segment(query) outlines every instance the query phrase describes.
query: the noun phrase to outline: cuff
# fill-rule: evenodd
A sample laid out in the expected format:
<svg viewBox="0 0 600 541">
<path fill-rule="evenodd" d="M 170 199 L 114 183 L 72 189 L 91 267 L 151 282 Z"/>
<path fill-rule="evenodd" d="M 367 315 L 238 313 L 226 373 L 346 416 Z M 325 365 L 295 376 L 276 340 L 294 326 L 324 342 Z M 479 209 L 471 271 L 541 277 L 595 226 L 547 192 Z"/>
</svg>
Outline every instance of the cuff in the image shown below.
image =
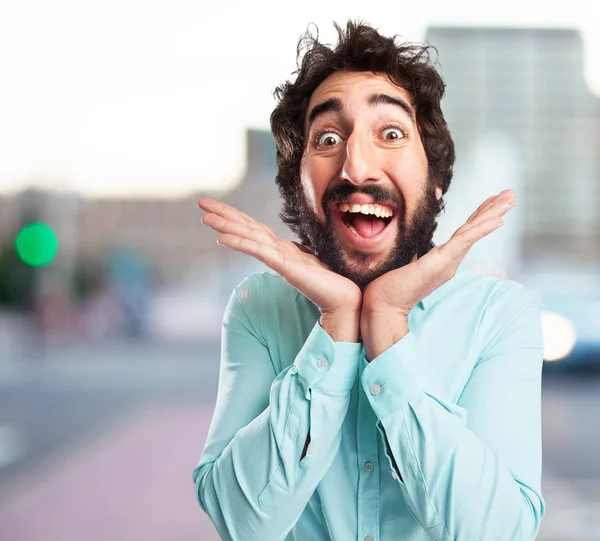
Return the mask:
<svg viewBox="0 0 600 541">
<path fill-rule="evenodd" d="M 306 383 L 308 387 L 324 391 L 341 392 L 350 392 L 358 373 L 359 359 L 364 353 L 362 343 L 336 342 L 325 332 L 318 320 L 294 362 L 294 366 L 299 375 Z"/>
<path fill-rule="evenodd" d="M 409 332 L 404 337 L 374 359 L 364 368 L 362 375 L 362 387 L 377 417 L 382 420 L 386 415 L 404 407 L 423 393 L 423 385 L 418 372 L 423 361 L 414 333 Z"/>
</svg>

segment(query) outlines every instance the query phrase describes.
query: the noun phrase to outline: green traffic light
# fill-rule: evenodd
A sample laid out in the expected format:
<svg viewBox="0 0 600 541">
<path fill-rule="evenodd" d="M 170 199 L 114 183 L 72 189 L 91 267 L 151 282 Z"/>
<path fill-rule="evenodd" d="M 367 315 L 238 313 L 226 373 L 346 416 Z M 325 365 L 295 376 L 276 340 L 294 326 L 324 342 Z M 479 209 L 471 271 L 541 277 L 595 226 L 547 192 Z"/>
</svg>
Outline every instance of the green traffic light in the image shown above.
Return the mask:
<svg viewBox="0 0 600 541">
<path fill-rule="evenodd" d="M 35 267 L 41 267 L 50 263 L 54 258 L 58 249 L 58 239 L 53 229 L 45 223 L 37 222 L 24 226 L 18 233 L 15 243 L 16 250 L 21 260 L 26 264 Z"/>
</svg>

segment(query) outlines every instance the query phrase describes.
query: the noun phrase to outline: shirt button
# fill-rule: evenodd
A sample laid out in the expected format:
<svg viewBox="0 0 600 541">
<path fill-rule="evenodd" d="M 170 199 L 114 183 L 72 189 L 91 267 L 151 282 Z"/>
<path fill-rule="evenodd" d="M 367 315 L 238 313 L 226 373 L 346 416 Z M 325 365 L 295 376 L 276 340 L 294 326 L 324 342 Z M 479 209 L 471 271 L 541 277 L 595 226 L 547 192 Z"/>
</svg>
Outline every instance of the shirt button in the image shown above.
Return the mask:
<svg viewBox="0 0 600 541">
<path fill-rule="evenodd" d="M 374 540 L 370 537 L 365 537 L 364 541 L 372 541 Z"/>
<path fill-rule="evenodd" d="M 374 469 L 374 465 L 372 462 L 368 461 L 367 461 L 364 466 L 366 471 L 368 472 L 372 472 Z"/>
<path fill-rule="evenodd" d="M 398 476 L 395 470 L 393 469 L 392 468 L 391 473 L 392 477 L 396 480 L 398 479 Z"/>
<path fill-rule="evenodd" d="M 318 367 L 322 369 L 327 367 L 328 366 L 328 362 L 326 359 L 320 358 L 317 363 Z"/>
<path fill-rule="evenodd" d="M 308 455 L 312 455 L 315 451 L 315 447 L 314 444 L 310 443 L 307 449 L 307 453 Z"/>
<path fill-rule="evenodd" d="M 370 386 L 370 391 L 372 395 L 379 395 L 381 391 L 381 388 L 379 384 L 374 384 Z"/>
</svg>

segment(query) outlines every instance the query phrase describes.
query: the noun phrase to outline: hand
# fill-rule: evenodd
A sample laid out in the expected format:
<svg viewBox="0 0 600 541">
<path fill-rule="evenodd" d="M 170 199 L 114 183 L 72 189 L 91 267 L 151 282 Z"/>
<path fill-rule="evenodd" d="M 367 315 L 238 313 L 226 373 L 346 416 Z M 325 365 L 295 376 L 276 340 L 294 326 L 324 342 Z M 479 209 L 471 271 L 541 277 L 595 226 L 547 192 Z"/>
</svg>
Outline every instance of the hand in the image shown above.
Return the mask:
<svg viewBox="0 0 600 541">
<path fill-rule="evenodd" d="M 278 273 L 291 285 L 316 305 L 321 314 L 321 324 L 334 340 L 343 341 L 358 341 L 358 324 L 362 299 L 362 293 L 357 285 L 350 280 L 331 271 L 314 255 L 306 248 L 278 236 L 272 229 L 229 205 L 209 199 L 201 199 L 198 203 L 199 207 L 207 212 L 201 220 L 204 224 L 221 233 L 217 241 L 223 245 L 256 258 Z"/>
<path fill-rule="evenodd" d="M 433 248 L 426 254 L 407 265 L 384 274 L 369 284 L 364 291 L 361 318 L 361 331 L 370 360 L 376 356 L 408 332 L 406 321 L 409 312 L 415 305 L 454 276 L 460 264 L 474 243 L 503 225 L 502 216 L 515 205 L 516 193 L 510 189 L 502 192 L 485 200 L 470 217 L 465 224 L 458 229 L 446 243 Z M 385 327 L 390 333 L 394 328 L 399 329 L 394 337 L 384 340 L 378 339 L 375 346 L 369 345 L 376 327 L 380 331 Z"/>
</svg>

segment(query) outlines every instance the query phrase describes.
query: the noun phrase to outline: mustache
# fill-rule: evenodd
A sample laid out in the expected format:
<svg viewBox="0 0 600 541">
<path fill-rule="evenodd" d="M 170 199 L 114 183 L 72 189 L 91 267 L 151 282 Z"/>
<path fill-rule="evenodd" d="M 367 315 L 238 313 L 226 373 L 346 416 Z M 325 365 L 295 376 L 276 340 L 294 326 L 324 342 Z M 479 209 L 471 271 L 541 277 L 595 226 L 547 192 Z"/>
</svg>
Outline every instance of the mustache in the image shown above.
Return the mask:
<svg viewBox="0 0 600 541">
<path fill-rule="evenodd" d="M 404 198 L 396 191 L 392 191 L 380 185 L 374 184 L 368 184 L 364 186 L 358 187 L 352 184 L 347 183 L 338 185 L 324 192 L 321 203 L 324 209 L 327 210 L 328 203 L 333 202 L 346 202 L 353 194 L 365 194 L 370 196 L 375 204 L 391 204 L 400 211 L 404 211 Z"/>
</svg>

